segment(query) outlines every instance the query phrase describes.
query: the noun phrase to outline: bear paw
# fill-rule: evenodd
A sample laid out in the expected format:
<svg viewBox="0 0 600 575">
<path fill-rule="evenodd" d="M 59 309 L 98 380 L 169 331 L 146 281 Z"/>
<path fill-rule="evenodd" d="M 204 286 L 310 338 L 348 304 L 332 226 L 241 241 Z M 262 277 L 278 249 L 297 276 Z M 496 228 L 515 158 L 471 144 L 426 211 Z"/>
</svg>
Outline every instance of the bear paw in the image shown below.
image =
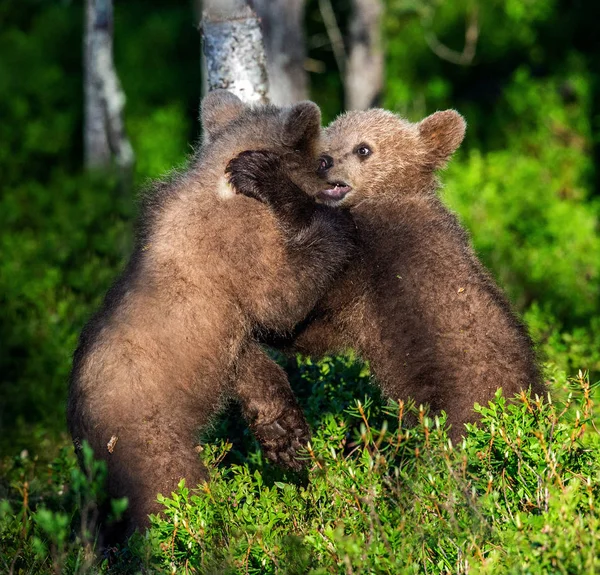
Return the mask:
<svg viewBox="0 0 600 575">
<path fill-rule="evenodd" d="M 267 151 L 246 151 L 241 153 L 229 162 L 226 169 L 230 183 L 238 193 L 258 200 L 265 203 L 269 203 L 269 187 L 277 178 L 277 174 L 280 168 L 280 157 L 275 153 Z"/>
<path fill-rule="evenodd" d="M 269 423 L 257 424 L 253 426 L 256 435 L 267 458 L 280 465 L 298 471 L 305 467 L 305 462 L 297 458 L 298 450 L 306 446 L 310 438 L 310 432 L 307 424 L 301 412 L 291 411 Z"/>
</svg>

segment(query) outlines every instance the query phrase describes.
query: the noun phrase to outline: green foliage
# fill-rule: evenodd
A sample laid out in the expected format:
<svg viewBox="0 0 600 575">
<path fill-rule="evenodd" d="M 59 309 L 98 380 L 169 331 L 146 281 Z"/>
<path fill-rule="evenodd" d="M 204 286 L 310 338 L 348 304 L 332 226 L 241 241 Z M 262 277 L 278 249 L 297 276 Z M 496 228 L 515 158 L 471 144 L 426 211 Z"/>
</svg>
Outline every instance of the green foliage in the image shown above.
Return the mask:
<svg viewBox="0 0 600 575">
<path fill-rule="evenodd" d="M 330 379 L 312 384 L 311 393 L 321 400 L 304 406 L 315 426 L 313 439 L 305 454 L 308 470 L 301 474 L 285 473 L 262 459 L 256 446 L 249 448 L 239 465 L 227 461 L 232 442 L 215 437 L 202 454 L 211 472 L 211 482 L 191 491 L 183 482 L 176 493 L 158 497 L 165 506 L 164 516 L 154 518 L 147 534 L 136 534 L 125 548 L 113 552 L 110 562 L 92 555 L 96 505 L 103 499 L 105 466 L 95 461 L 89 447 L 83 450 L 81 471 L 66 447 L 51 464 L 42 466 L 25 453 L 4 462 L 0 487 L 0 563 L 19 572 L 52 573 L 138 573 L 142 570 L 159 573 L 331 573 L 362 572 L 385 573 L 498 573 L 595 572 L 600 566 L 594 543 L 599 533 L 600 437 L 593 424 L 597 417 L 587 376 L 568 381 L 561 375 L 553 386 L 553 402 L 521 396 L 512 404 L 499 394 L 488 406 L 476 406 L 482 421 L 467 427 L 465 439 L 456 447 L 447 439 L 443 417 L 430 418 L 424 408 L 372 400 L 350 401 L 351 377 L 359 368 L 349 360 L 326 360 L 322 365 L 302 362 L 300 372 L 335 373 L 349 407 L 336 413 L 323 412 L 321 401 L 327 401 Z M 113 510 L 123 512 L 126 503 L 113 501 Z"/>
<path fill-rule="evenodd" d="M 0 62 L 0 109 L 4 118 L 0 125 L 0 166 L 3 187 L 22 181 L 23 177 L 44 181 L 56 166 L 57 158 L 63 168 L 77 166 L 81 160 L 80 146 L 76 145 L 72 137 L 81 124 L 82 100 L 79 53 L 73 50 L 65 50 L 65 46 L 78 45 L 81 31 L 82 12 L 79 7 L 69 10 L 55 2 L 47 2 L 42 11 L 32 0 L 21 2 L 10 0 L 0 8 L 3 24 L 0 34 L 0 52 L 3 56 Z"/>
<path fill-rule="evenodd" d="M 130 191 L 122 190 L 112 176 L 95 178 L 81 175 L 82 110 L 81 39 L 83 16 L 80 5 L 67 2 L 28 0 L 9 0 L 2 4 L 3 27 L 0 31 L 0 108 L 3 120 L 0 124 L 0 173 L 3 177 L 0 204 L 0 384 L 3 396 L 0 405 L 0 454 L 35 448 L 47 434 L 56 439 L 64 429 L 64 407 L 70 363 L 79 332 L 124 263 L 130 251 L 134 209 Z M 191 17 L 185 7 L 158 9 L 150 18 L 144 2 L 131 2 L 118 8 L 116 49 L 117 67 L 124 66 L 123 83 L 128 99 L 126 122 L 137 155 L 136 182 L 144 182 L 181 163 L 190 150 L 188 142 L 194 139 L 198 130 L 196 119 L 200 88 L 196 30 L 184 24 Z"/>
<path fill-rule="evenodd" d="M 94 459 L 92 450 L 84 444 L 81 456 L 81 468 L 77 465 L 70 447 L 61 448 L 59 455 L 48 464 L 44 464 L 36 457 L 31 458 L 25 449 L 18 457 L 3 460 L 0 486 L 0 563 L 3 572 L 22 573 L 89 573 L 96 560 L 94 552 L 97 508 L 104 501 L 106 469 L 105 464 Z M 127 504 L 122 501 L 115 501 L 113 507 L 122 514 Z"/>
<path fill-rule="evenodd" d="M 64 400 L 71 356 L 76 344 L 77 333 L 109 285 L 129 248 L 131 208 L 129 202 L 115 194 L 115 186 L 79 177 L 54 181 L 45 185 L 30 182 L 8 189 L 0 200 L 0 248 L 3 256 L 0 260 L 0 305 L 3 311 L 0 326 L 0 376 L 4 395 L 1 411 L 0 450 L 4 441 L 17 440 L 19 447 L 31 447 L 31 425 L 35 424 L 56 434 L 64 428 Z"/>
<path fill-rule="evenodd" d="M 591 318 L 588 325 L 575 327 L 569 330 L 547 309 L 543 310 L 535 304 L 525 312 L 524 318 L 534 339 L 538 344 L 538 349 L 542 360 L 556 370 L 566 373 L 576 373 L 578 369 L 587 370 L 591 375 L 591 381 L 600 381 L 600 317 L 596 316 Z"/>
<path fill-rule="evenodd" d="M 152 177 L 156 178 L 167 172 L 182 161 L 182 151 L 186 149 L 186 122 L 180 106 L 176 105 L 165 106 L 150 112 L 145 118 L 134 118 L 127 123 L 131 140 L 137 155 L 136 172 L 143 178 Z"/>
<path fill-rule="evenodd" d="M 283 481 L 267 481 L 259 470 L 253 472 L 246 466 L 217 466 L 231 445 L 225 443 L 206 449 L 205 457 L 212 469 L 210 482 L 195 492 L 182 484 L 178 492 L 163 500 L 166 515 L 153 519 L 153 527 L 145 537 L 138 536 L 129 550 L 159 572 L 236 573 L 333 573 L 358 572 L 389 573 L 434 573 L 595 572 L 600 566 L 594 543 L 599 534 L 598 481 L 600 477 L 599 436 L 590 426 L 593 417 L 589 386 L 584 377 L 573 384 L 575 391 L 559 404 L 534 401 L 525 396 L 512 405 L 500 395 L 487 407 L 478 407 L 482 423 L 470 426 L 464 442 L 453 447 L 444 432 L 443 419 L 430 419 L 424 411 L 400 405 L 377 407 L 370 401 L 356 403 L 345 416 L 326 415 L 308 450 L 308 482 L 293 477 Z M 415 428 L 405 427 L 404 418 L 409 410 L 419 419 Z M 352 436 L 353 421 L 359 423 L 358 431 Z"/>
<path fill-rule="evenodd" d="M 575 76 L 569 83 L 577 90 L 577 104 L 566 106 L 562 103 L 558 87 L 561 80 L 533 80 L 523 71 L 519 71 L 505 94 L 511 112 L 506 114 L 506 129 L 509 148 L 485 152 L 473 150 L 452 164 L 445 178 L 445 197 L 448 203 L 460 213 L 463 221 L 472 232 L 476 249 L 521 309 L 536 301 L 544 307 L 550 308 L 560 318 L 574 320 L 597 313 L 600 302 L 597 285 L 600 274 L 600 235 L 598 231 L 598 202 L 589 200 L 587 188 L 590 170 L 589 143 L 589 125 L 581 122 L 581 113 L 587 104 L 586 79 Z"/>
<path fill-rule="evenodd" d="M 387 76 L 385 107 L 397 110 L 415 120 L 424 116 L 427 112 L 450 105 L 464 111 L 465 105 L 470 107 L 470 121 L 476 121 L 475 130 L 487 139 L 491 136 L 486 129 L 507 79 L 517 66 L 541 65 L 548 63 L 554 68 L 558 67 L 558 61 L 548 62 L 550 58 L 556 56 L 552 41 L 541 42 L 540 34 L 551 26 L 553 39 L 573 33 L 572 28 L 578 14 L 570 15 L 569 26 L 557 18 L 558 9 L 556 0 L 489 0 L 485 3 L 462 0 L 447 2 L 440 0 L 386 0 L 387 14 L 384 20 L 387 56 L 386 61 Z M 459 54 L 465 46 L 465 27 L 474 14 L 479 34 L 474 50 L 473 68 L 451 64 L 434 54 L 433 43 L 438 42 Z"/>
</svg>

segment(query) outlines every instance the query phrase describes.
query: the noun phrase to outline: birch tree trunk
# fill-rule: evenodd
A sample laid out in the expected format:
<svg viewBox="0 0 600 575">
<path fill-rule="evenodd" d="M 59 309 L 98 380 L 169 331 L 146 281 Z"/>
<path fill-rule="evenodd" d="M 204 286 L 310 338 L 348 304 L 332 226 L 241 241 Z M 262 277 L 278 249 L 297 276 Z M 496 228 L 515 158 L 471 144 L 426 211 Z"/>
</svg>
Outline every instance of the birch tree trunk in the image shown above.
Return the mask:
<svg viewBox="0 0 600 575">
<path fill-rule="evenodd" d="M 308 98 L 308 90 L 309 86 L 308 75 L 304 68 L 306 54 L 303 23 L 305 0 L 250 0 L 251 5 L 255 9 L 260 21 L 264 39 L 269 83 L 269 98 L 274 104 L 282 106 L 291 104 Z"/>
<path fill-rule="evenodd" d="M 123 111 L 125 100 L 113 62 L 113 13 L 112 0 L 86 0 L 84 43 L 84 93 L 85 97 L 84 140 L 84 150 L 85 164 L 88 169 L 105 169 L 109 167 L 113 157 L 120 168 L 129 171 L 134 161 L 134 152 L 126 135 L 123 120 Z"/>
<path fill-rule="evenodd" d="M 255 14 L 245 0 L 204 0 L 202 26 L 203 51 L 206 59 L 206 75 L 208 91 L 221 88 L 229 90 L 246 103 L 266 103 L 268 99 L 268 82 L 265 61 L 265 55 L 259 21 Z"/>
<path fill-rule="evenodd" d="M 352 14 L 349 29 L 349 54 L 346 66 L 345 77 L 345 105 L 348 110 L 362 110 L 380 105 L 384 79 L 384 66 L 381 31 L 383 10 L 381 0 L 352 0 Z"/>
</svg>

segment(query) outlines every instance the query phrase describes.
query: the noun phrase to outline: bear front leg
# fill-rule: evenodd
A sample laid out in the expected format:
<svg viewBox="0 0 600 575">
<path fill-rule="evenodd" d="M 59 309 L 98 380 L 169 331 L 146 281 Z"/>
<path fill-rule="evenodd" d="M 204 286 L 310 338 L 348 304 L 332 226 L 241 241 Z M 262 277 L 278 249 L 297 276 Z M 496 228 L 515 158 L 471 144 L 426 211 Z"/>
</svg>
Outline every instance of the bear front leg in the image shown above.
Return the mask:
<svg viewBox="0 0 600 575">
<path fill-rule="evenodd" d="M 237 360 L 234 385 L 234 390 L 240 401 L 244 415 L 267 457 L 274 462 L 297 471 L 304 467 L 304 462 L 297 458 L 298 450 L 305 446 L 310 439 L 310 430 L 291 388 L 284 370 L 265 353 L 255 342 L 248 344 Z"/>
<path fill-rule="evenodd" d="M 266 204 L 275 214 L 282 225 L 292 234 L 296 234 L 310 225 L 317 205 L 313 199 L 291 181 L 283 168 L 281 159 L 277 154 L 267 151 L 247 151 L 240 154 L 229 162 L 226 171 L 229 175 L 229 181 L 238 193 L 258 200 Z"/>
<path fill-rule="evenodd" d="M 238 193 L 257 199 L 265 204 L 272 210 L 284 232 L 293 257 L 294 273 L 298 278 L 304 277 L 310 285 L 315 278 L 321 286 L 330 282 L 333 278 L 356 253 L 360 243 L 356 226 L 352 216 L 347 210 L 318 204 L 289 178 L 285 171 L 281 158 L 275 153 L 266 151 L 247 151 L 240 154 L 230 161 L 226 169 L 230 182 Z"/>
</svg>

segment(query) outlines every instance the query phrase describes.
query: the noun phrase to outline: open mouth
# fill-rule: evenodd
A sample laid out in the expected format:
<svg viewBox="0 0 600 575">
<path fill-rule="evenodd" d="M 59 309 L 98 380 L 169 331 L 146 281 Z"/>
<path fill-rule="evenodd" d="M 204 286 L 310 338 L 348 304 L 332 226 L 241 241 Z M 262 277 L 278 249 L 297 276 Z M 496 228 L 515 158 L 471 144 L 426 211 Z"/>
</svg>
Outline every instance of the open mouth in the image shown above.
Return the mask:
<svg viewBox="0 0 600 575">
<path fill-rule="evenodd" d="M 319 192 L 319 198 L 325 200 L 341 201 L 351 190 L 352 188 L 344 182 L 326 182 L 330 187 L 326 189 Z"/>
</svg>

